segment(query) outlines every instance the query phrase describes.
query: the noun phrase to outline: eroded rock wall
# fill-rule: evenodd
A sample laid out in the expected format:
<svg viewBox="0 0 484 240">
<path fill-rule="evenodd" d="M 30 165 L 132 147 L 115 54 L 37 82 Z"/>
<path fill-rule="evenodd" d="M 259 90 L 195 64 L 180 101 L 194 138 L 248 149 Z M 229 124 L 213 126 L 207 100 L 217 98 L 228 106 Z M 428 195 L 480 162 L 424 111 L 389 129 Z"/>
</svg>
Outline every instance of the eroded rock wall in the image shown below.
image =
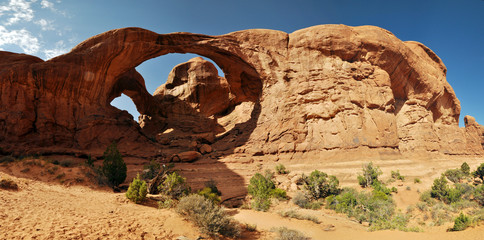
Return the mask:
<svg viewBox="0 0 484 240">
<path fill-rule="evenodd" d="M 300 30 L 290 34 L 272 30 L 245 30 L 218 36 L 184 33 L 159 34 L 138 28 L 117 29 L 93 37 L 80 44 L 69 53 L 44 62 L 36 57 L 0 51 L 1 102 L 0 107 L 0 147 L 7 152 L 21 151 L 99 153 L 112 141 L 118 141 L 123 152 L 140 157 L 157 156 L 171 148 L 200 151 L 201 144 L 212 144 L 216 156 L 238 153 L 253 155 L 338 152 L 380 150 L 401 154 L 483 154 L 481 126 L 467 123 L 465 130 L 458 127 L 460 104 L 446 78 L 446 68 L 438 56 L 422 44 L 415 42 L 402 42 L 386 30 L 372 26 L 350 27 L 342 25 L 321 25 Z M 134 69 L 143 61 L 172 52 L 197 54 L 211 59 L 224 70 L 225 78 L 217 77 L 212 66 L 199 58 L 177 66 L 166 84 L 152 97 L 146 90 L 143 77 Z M 110 101 L 123 93 L 131 97 L 141 114 L 141 127 L 131 119 L 129 114 L 110 106 Z M 173 143 L 180 135 L 179 144 Z"/>
</svg>

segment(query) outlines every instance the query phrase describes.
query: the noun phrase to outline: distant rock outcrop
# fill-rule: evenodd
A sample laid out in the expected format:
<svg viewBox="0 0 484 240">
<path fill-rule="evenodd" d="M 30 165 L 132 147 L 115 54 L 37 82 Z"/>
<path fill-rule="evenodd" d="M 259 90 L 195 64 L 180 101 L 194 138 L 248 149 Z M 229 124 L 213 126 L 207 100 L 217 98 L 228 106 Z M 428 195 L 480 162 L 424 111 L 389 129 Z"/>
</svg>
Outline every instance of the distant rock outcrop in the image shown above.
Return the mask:
<svg viewBox="0 0 484 240">
<path fill-rule="evenodd" d="M 452 155 L 482 155 L 484 140 L 482 126 L 478 125 L 472 117 L 466 116 L 466 128 L 459 128 L 460 103 L 446 79 L 446 68 L 439 57 L 420 42 L 403 42 L 386 30 L 372 26 L 350 27 L 342 25 L 321 25 L 300 30 L 290 34 L 272 30 L 245 30 L 218 36 L 184 33 L 159 34 L 139 28 L 116 29 L 93 37 L 81 43 L 68 53 L 45 62 L 36 57 L 0 51 L 0 147 L 7 152 L 100 154 L 111 141 L 118 141 L 120 150 L 132 156 L 144 157 L 163 156 L 169 159 L 187 152 L 200 157 L 195 151 L 215 157 L 236 153 L 248 155 L 283 155 L 289 158 L 312 158 L 316 160 L 344 153 L 378 156 L 425 155 L 438 153 Z M 174 52 L 198 54 L 211 59 L 224 71 L 226 77 L 220 77 L 212 64 L 199 57 L 174 67 L 166 84 L 159 87 L 152 97 L 146 90 L 144 80 L 134 67 L 149 59 Z M 111 107 L 110 102 L 122 93 L 131 97 L 141 115 L 139 126 L 127 112 Z"/>
</svg>

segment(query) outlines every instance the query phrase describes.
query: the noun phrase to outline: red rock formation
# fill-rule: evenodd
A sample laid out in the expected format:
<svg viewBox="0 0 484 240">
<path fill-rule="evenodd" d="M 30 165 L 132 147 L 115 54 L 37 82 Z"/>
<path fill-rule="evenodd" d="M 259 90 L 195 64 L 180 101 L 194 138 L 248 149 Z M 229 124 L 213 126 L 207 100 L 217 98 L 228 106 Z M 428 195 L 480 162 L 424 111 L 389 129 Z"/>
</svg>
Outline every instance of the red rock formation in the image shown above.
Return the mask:
<svg viewBox="0 0 484 240">
<path fill-rule="evenodd" d="M 478 131 L 466 123 L 466 130 L 458 128 L 460 104 L 446 78 L 446 68 L 438 56 L 422 44 L 415 42 L 402 42 L 386 30 L 373 26 L 351 27 L 340 25 L 323 25 L 303 29 L 290 34 L 271 30 L 247 30 L 216 36 L 185 33 L 160 34 L 137 28 L 113 30 L 88 39 L 68 53 L 45 62 L 35 57 L 0 51 L 0 92 L 2 101 L 0 105 L 0 146 L 6 151 L 100 153 L 110 141 L 117 140 L 121 150 L 135 156 L 155 156 L 161 154 L 177 154 L 166 150 L 186 151 L 197 150 L 203 144 L 211 143 L 216 157 L 221 154 L 242 153 L 252 155 L 289 153 L 288 157 L 325 157 L 324 153 L 344 151 L 406 154 L 439 152 L 445 154 L 484 154 Z M 223 69 L 226 78 L 217 77 L 212 65 L 198 59 L 176 66 L 167 84 L 158 90 L 154 97 L 147 93 L 143 79 L 134 68 L 149 59 L 173 52 L 198 54 L 211 59 Z M 130 119 L 130 115 L 111 106 L 110 101 L 122 93 L 131 97 L 141 115 L 141 127 Z"/>
</svg>

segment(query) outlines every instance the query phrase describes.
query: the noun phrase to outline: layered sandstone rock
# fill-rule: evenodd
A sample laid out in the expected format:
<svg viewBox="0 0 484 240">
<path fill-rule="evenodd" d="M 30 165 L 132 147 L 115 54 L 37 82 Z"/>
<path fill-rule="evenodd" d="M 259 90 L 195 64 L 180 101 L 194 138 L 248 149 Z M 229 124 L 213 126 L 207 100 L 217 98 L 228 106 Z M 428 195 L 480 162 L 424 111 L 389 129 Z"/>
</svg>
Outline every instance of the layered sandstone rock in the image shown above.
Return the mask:
<svg viewBox="0 0 484 240">
<path fill-rule="evenodd" d="M 185 33 L 158 34 L 139 28 L 116 29 L 93 37 L 80 44 L 69 53 L 45 62 L 35 57 L 5 52 L 0 53 L 1 102 L 0 107 L 0 146 L 7 152 L 31 150 L 44 152 L 67 151 L 78 153 L 101 152 L 110 141 L 119 141 L 121 150 L 135 156 L 156 156 L 164 154 L 166 158 L 182 152 L 200 151 L 202 144 L 209 145 L 212 151 L 202 151 L 213 158 L 235 153 L 252 156 L 272 154 L 302 157 L 309 153 L 321 159 L 325 159 L 325 153 L 352 152 L 358 154 L 369 152 L 399 154 L 483 154 L 482 130 L 469 120 L 464 130 L 458 127 L 460 104 L 446 78 L 446 68 L 438 56 L 422 44 L 415 42 L 402 42 L 386 30 L 371 26 L 351 27 L 340 25 L 323 25 L 303 29 L 290 34 L 271 30 L 247 30 L 216 36 Z M 198 54 L 211 59 L 226 73 L 224 78 L 218 76 L 215 67 L 199 57 L 175 67 L 166 83 L 152 97 L 146 90 L 143 78 L 134 68 L 144 61 L 173 52 Z M 130 96 L 141 114 L 140 125 L 130 119 L 130 115 L 111 106 L 110 102 L 122 93 Z"/>
</svg>

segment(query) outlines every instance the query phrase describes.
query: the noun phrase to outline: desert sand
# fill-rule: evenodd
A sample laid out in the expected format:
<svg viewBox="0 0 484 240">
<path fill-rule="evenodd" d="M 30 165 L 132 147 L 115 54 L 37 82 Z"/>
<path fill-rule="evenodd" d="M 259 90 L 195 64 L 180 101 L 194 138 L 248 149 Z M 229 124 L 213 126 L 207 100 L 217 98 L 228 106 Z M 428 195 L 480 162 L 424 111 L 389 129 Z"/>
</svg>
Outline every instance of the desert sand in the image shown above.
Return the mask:
<svg viewBox="0 0 484 240">
<path fill-rule="evenodd" d="M 80 173 L 84 167 L 73 166 L 67 167 L 59 166 L 55 174 L 42 173 L 54 165 L 41 160 L 22 160 L 28 162 L 15 162 L 0 166 L 0 179 L 11 179 L 19 185 L 19 191 L 11 191 L 0 189 L 0 239 L 176 239 L 182 236 L 192 239 L 202 236 L 198 228 L 178 215 L 174 210 L 157 209 L 155 202 L 148 201 L 141 205 L 129 202 L 122 193 L 113 193 L 111 189 L 98 187 L 91 180 Z M 424 232 L 419 233 L 395 231 L 383 231 L 369 232 L 365 226 L 345 216 L 326 209 L 316 210 L 297 210 L 318 218 L 322 222 L 318 224 L 309 221 L 284 218 L 277 214 L 281 211 L 296 208 L 291 202 L 275 202 L 270 212 L 260 212 L 237 208 L 226 209 L 237 220 L 243 224 L 257 225 L 257 232 L 245 232 L 240 239 L 274 239 L 276 234 L 270 231 L 278 227 L 285 227 L 303 232 L 307 236 L 313 239 L 448 239 L 484 239 L 484 225 L 476 226 L 460 232 L 445 232 L 452 225 L 451 221 L 439 227 L 423 227 Z M 383 179 L 387 178 L 390 171 L 397 169 L 408 178 L 403 184 L 394 183 L 399 192 L 393 196 L 398 208 L 404 209 L 418 201 L 417 189 L 421 191 L 429 188 L 434 178 L 446 169 L 460 166 L 462 159 L 446 160 L 437 159 L 424 161 L 401 160 L 375 161 L 384 171 Z M 314 169 L 319 169 L 338 176 L 342 181 L 342 185 L 356 187 L 356 182 L 350 179 L 355 177 L 364 162 L 351 161 L 328 163 L 323 165 L 287 164 L 287 169 L 298 172 L 308 172 Z M 242 175 L 251 173 L 240 169 L 250 169 L 251 163 L 242 168 L 240 164 L 228 164 L 227 167 Z M 473 170 L 484 158 L 465 158 Z M 190 171 L 196 172 L 200 164 L 192 164 Z M 415 176 L 421 178 L 422 184 L 412 183 Z M 27 164 L 30 168 L 29 173 L 21 173 Z M 64 172 L 63 180 L 55 178 Z M 184 170 L 188 172 L 189 166 L 184 164 Z M 222 191 L 227 188 L 220 184 Z"/>
</svg>

